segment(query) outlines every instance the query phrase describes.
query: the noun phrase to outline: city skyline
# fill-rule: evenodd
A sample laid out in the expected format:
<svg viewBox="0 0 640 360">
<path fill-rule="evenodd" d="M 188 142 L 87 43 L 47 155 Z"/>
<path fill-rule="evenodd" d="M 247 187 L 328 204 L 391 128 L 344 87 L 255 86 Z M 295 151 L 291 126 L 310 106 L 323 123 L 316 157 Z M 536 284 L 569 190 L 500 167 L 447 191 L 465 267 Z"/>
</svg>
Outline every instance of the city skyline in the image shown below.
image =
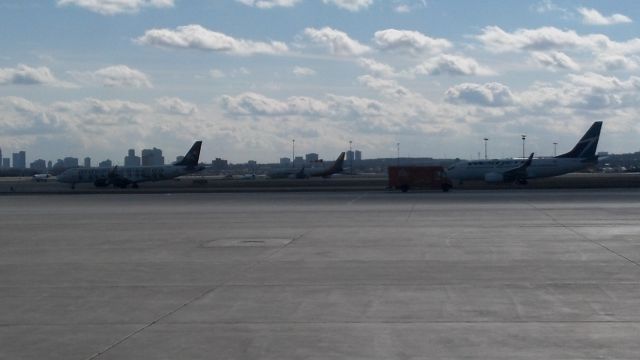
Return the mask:
<svg viewBox="0 0 640 360">
<path fill-rule="evenodd" d="M 135 149 L 128 149 L 121 162 L 116 159 L 107 158 L 101 161 L 96 161 L 92 158 L 88 156 L 68 156 L 48 159 L 36 158 L 30 159 L 25 155 L 29 152 L 24 150 L 12 153 L 12 158 L 9 158 L 11 166 L 5 167 L 2 161 L 3 156 L 2 147 L 0 147 L 0 168 L 7 168 L 16 169 L 13 159 L 17 155 L 24 156 L 20 160 L 25 163 L 23 169 L 41 169 L 48 170 L 57 164 L 64 164 L 64 168 L 79 167 L 81 158 L 83 161 L 83 167 L 92 167 L 92 160 L 95 164 L 110 161 L 113 165 L 124 166 L 150 166 L 163 165 L 174 162 L 173 160 L 166 162 L 161 149 L 154 147 L 151 149 L 142 149 L 139 156 L 136 155 Z M 309 164 L 316 162 L 325 162 L 324 158 L 320 157 L 318 153 L 307 153 L 305 154 L 296 154 L 295 160 L 302 159 L 304 163 Z M 282 164 L 285 159 L 290 163 L 293 161 L 287 156 L 260 163 L 271 164 Z M 355 149 L 346 151 L 348 158 L 351 151 L 353 154 L 353 160 L 362 160 L 362 153 L 360 150 Z M 215 164 L 217 160 L 227 162 L 227 160 L 217 157 L 210 160 L 201 159 L 201 163 L 210 163 Z M 248 159 L 246 160 L 231 164 L 244 164 L 256 160 Z M 180 155 L 175 157 L 175 161 L 180 161 L 184 156 Z M 44 163 L 44 166 L 31 166 L 35 163 Z M 329 162 L 333 159 L 325 159 Z M 97 167 L 103 167 L 98 165 Z"/>
<path fill-rule="evenodd" d="M 202 156 L 207 159 L 224 158 L 236 163 L 250 159 L 269 163 L 290 152 L 292 138 L 300 153 L 334 154 L 349 147 L 349 141 L 371 157 L 396 157 L 397 143 L 402 143 L 400 156 L 474 159 L 488 145 L 489 158 L 521 156 L 521 134 L 526 134 L 526 149 L 542 156 L 567 151 L 586 126 L 596 120 L 604 121 L 600 149 L 614 153 L 638 152 L 640 79 L 636 74 L 640 67 L 639 6 L 630 0 L 612 2 L 544 0 L 515 2 L 492 1 L 350 0 L 220 0 L 130 0 L 108 1 L 50 0 L 34 2 L 4 0 L 0 6 L 3 52 L 0 58 L 0 145 L 8 154 L 26 148 L 31 159 L 84 154 L 94 159 L 120 159 L 120 149 L 161 147 L 169 160 L 181 155 L 185 145 L 203 139 Z"/>
</svg>

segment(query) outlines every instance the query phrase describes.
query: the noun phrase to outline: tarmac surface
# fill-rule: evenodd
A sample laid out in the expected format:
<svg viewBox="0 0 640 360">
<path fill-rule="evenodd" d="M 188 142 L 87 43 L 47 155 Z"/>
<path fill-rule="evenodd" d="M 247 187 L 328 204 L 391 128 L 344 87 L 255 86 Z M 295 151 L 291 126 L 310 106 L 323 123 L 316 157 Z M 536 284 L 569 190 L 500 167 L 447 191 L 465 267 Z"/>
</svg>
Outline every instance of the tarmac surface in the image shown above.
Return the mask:
<svg viewBox="0 0 640 360">
<path fill-rule="evenodd" d="M 94 194 L 105 193 L 109 194 L 120 193 L 130 194 L 135 193 L 172 193 L 267 192 L 352 191 L 383 191 L 388 185 L 388 178 L 383 174 L 352 175 L 342 174 L 330 178 L 292 179 L 272 179 L 261 177 L 253 179 L 224 179 L 219 176 L 186 176 L 170 180 L 155 182 L 142 182 L 137 190 L 130 187 L 123 189 L 111 187 L 96 187 L 91 183 L 76 184 L 75 189 L 71 189 L 70 184 L 59 183 L 53 177 L 44 182 L 37 182 L 28 177 L 0 177 L 0 195 L 27 194 Z M 499 184 L 488 184 L 483 181 L 468 181 L 461 184 L 454 182 L 453 190 L 547 189 L 622 188 L 640 188 L 640 173 L 572 173 L 560 176 L 530 180 L 526 186 L 511 183 Z M 436 183 L 436 189 L 441 187 Z M 410 191 L 423 189 L 412 189 Z"/>
<path fill-rule="evenodd" d="M 0 359 L 487 359 L 639 359 L 640 348 L 640 190 L 518 190 L 431 192 L 348 192 L 57 195 L 0 197 Z"/>
</svg>

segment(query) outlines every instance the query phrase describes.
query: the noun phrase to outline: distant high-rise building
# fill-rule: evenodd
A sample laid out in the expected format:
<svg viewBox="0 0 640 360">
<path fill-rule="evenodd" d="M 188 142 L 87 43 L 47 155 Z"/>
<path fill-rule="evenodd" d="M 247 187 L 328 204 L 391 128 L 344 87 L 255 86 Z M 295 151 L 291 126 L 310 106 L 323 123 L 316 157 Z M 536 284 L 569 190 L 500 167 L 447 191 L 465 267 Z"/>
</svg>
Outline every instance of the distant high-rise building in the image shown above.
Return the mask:
<svg viewBox="0 0 640 360">
<path fill-rule="evenodd" d="M 291 165 L 291 159 L 287 157 L 282 157 L 284 158 L 280 158 L 279 162 L 280 166 L 285 167 L 290 167 Z"/>
<path fill-rule="evenodd" d="M 142 166 L 149 166 L 164 165 L 164 158 L 162 155 L 162 150 L 154 147 L 153 149 L 142 149 Z"/>
<path fill-rule="evenodd" d="M 0 147 L 0 168 L 3 166 L 2 161 L 3 157 L 2 159 L 2 150 Z"/>
<path fill-rule="evenodd" d="M 349 161 L 353 161 L 354 159 L 354 152 L 351 150 L 350 150 L 346 152 L 346 160 Z"/>
<path fill-rule="evenodd" d="M 8 169 L 9 167 L 10 169 L 10 163 L 11 159 L 9 158 L 2 158 L 2 168 Z"/>
<path fill-rule="evenodd" d="M 78 158 L 70 157 L 65 157 L 63 161 L 63 166 L 68 169 L 69 168 L 75 168 L 79 167 L 79 160 Z"/>
<path fill-rule="evenodd" d="M 125 166 L 140 166 L 141 164 L 141 159 L 140 157 L 135 155 L 135 150 L 133 149 L 129 149 L 128 151 L 128 155 L 124 158 L 124 162 Z"/>
<path fill-rule="evenodd" d="M 25 169 L 26 167 L 26 155 L 25 151 L 20 151 L 20 152 L 12 154 L 12 158 L 13 168 L 16 169 Z"/>
<path fill-rule="evenodd" d="M 216 158 L 216 159 L 212 161 L 212 167 L 216 170 L 221 171 L 219 170 L 224 170 L 228 168 L 228 161 L 220 158 Z"/>
<path fill-rule="evenodd" d="M 361 161 L 362 159 L 362 152 L 360 150 L 356 150 L 355 153 L 355 160 L 357 161 Z"/>
<path fill-rule="evenodd" d="M 91 166 L 91 158 L 89 157 L 85 157 L 84 160 L 84 167 L 86 168 L 90 168 Z"/>
<path fill-rule="evenodd" d="M 316 153 L 309 153 L 305 155 L 305 159 L 307 163 L 311 163 L 316 162 L 319 160 L 319 155 Z"/>
<path fill-rule="evenodd" d="M 47 169 L 52 169 L 53 165 L 51 160 L 50 159 L 47 163 Z"/>
<path fill-rule="evenodd" d="M 46 161 L 42 159 L 38 159 L 31 163 L 30 164 L 30 168 L 39 172 L 44 172 L 47 170 L 46 165 Z"/>
<path fill-rule="evenodd" d="M 99 167 L 102 168 L 108 168 L 112 167 L 112 161 L 109 159 L 99 162 Z"/>
<path fill-rule="evenodd" d="M 60 172 L 65 170 L 64 163 L 62 159 L 57 159 L 56 163 L 53 165 L 52 170 L 55 172 Z"/>
<path fill-rule="evenodd" d="M 296 167 L 301 167 L 305 165 L 305 160 L 300 156 L 296 156 L 293 162 L 293 166 Z"/>
</svg>

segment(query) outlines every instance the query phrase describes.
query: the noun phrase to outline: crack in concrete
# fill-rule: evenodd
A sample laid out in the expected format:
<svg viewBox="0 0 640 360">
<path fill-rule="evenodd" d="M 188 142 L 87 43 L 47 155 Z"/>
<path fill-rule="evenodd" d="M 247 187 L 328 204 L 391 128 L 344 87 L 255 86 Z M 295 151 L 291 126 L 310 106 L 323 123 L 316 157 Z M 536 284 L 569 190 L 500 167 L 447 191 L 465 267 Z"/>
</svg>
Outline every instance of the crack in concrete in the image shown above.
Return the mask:
<svg viewBox="0 0 640 360">
<path fill-rule="evenodd" d="M 537 207 L 533 204 L 529 202 L 529 206 L 545 215 L 550 218 L 553 222 L 561 227 L 577 236 L 583 240 L 594 244 L 604 249 L 618 257 L 625 260 L 630 263 L 636 266 L 636 267 L 640 267 L 640 263 L 634 260 L 627 257 L 616 251 L 597 241 L 593 240 L 586 236 L 580 233 L 571 227 L 566 225 L 555 218 L 555 217 L 544 210 Z"/>
</svg>

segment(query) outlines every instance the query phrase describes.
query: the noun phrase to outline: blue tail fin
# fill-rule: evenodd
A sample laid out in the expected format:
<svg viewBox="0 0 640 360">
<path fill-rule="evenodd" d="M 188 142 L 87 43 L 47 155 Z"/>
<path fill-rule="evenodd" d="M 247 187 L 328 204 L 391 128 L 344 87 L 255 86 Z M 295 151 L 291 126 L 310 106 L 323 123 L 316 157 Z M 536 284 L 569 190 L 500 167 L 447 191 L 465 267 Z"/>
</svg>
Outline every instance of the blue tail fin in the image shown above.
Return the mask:
<svg viewBox="0 0 640 360">
<path fill-rule="evenodd" d="M 338 173 L 343 171 L 343 165 L 345 157 L 345 152 L 342 152 L 336 160 L 332 166 L 331 170 L 334 172 Z"/>
<path fill-rule="evenodd" d="M 582 158 L 582 159 L 595 157 L 597 145 L 598 145 L 599 138 L 602 125 L 602 121 L 598 121 L 593 123 L 589 129 L 575 146 L 572 150 L 564 154 L 557 156 L 557 158 Z"/>
<path fill-rule="evenodd" d="M 197 166 L 198 164 L 200 152 L 202 141 L 196 141 L 191 148 L 180 162 L 175 163 L 175 165 L 180 166 Z"/>
</svg>

